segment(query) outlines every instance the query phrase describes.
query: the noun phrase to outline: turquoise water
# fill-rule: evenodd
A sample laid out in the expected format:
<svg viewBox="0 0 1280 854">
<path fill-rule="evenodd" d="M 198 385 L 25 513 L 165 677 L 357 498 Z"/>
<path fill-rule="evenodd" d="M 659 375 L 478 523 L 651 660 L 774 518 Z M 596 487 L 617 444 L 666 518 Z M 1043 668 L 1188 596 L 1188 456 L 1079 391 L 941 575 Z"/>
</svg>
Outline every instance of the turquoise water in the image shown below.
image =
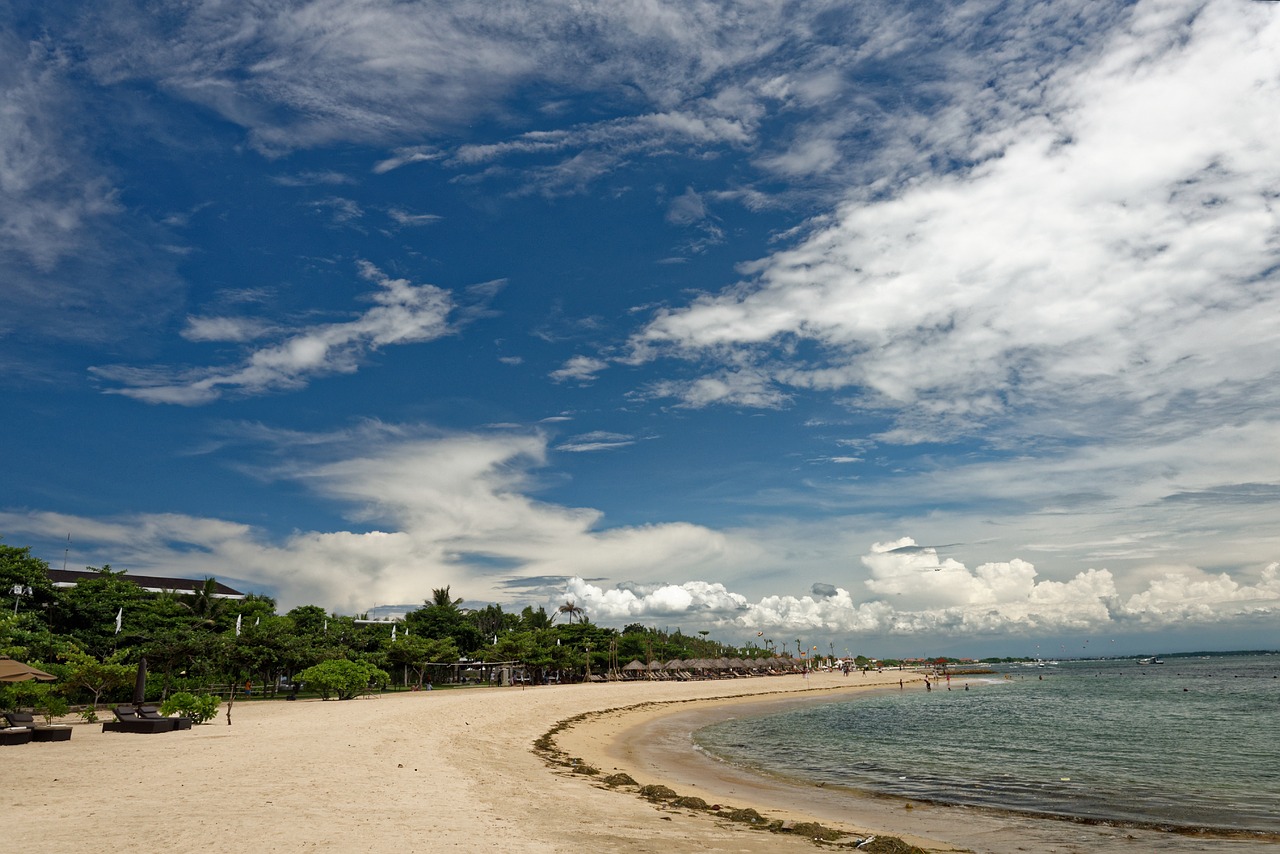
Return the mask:
<svg viewBox="0 0 1280 854">
<path fill-rule="evenodd" d="M 1189 828 L 1280 832 L 1280 655 L 1166 658 L 1164 664 L 1143 666 L 1133 661 L 1069 662 L 1038 668 L 1016 667 L 925 691 L 923 686 L 853 700 L 809 706 L 766 717 L 743 717 L 704 728 L 694 735 L 699 747 L 727 761 L 801 780 L 917 799 L 1085 819 Z"/>
</svg>

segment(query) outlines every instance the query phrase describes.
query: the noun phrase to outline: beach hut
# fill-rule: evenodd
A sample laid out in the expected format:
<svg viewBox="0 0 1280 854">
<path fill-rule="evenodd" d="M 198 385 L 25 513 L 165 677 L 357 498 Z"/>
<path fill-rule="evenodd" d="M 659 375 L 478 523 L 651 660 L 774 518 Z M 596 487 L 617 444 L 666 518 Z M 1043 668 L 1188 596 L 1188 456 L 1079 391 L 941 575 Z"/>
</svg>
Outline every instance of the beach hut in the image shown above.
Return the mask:
<svg viewBox="0 0 1280 854">
<path fill-rule="evenodd" d="M 646 666 L 637 659 L 636 659 L 621 668 L 627 678 L 634 678 L 640 673 L 646 671 Z"/>
</svg>

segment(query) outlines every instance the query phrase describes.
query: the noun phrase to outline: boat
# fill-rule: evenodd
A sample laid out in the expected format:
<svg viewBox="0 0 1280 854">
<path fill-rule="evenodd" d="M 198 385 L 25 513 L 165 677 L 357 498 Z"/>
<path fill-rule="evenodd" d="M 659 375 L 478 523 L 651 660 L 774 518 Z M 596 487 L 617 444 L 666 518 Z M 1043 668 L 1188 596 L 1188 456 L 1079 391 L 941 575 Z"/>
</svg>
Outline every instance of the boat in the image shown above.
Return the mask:
<svg viewBox="0 0 1280 854">
<path fill-rule="evenodd" d="M 1152 656 L 1145 658 L 1140 658 L 1137 662 L 1141 665 L 1155 665 L 1164 663 L 1163 659 L 1162 659 L 1157 656 Z"/>
</svg>

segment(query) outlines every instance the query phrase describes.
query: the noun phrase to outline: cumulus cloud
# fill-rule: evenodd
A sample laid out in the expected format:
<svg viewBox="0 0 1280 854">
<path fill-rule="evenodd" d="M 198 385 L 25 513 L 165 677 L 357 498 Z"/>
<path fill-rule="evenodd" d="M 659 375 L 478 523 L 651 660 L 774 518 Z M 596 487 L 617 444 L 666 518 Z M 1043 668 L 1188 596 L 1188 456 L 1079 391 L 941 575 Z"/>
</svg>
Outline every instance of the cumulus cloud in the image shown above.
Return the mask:
<svg viewBox="0 0 1280 854">
<path fill-rule="evenodd" d="M 382 347 L 428 341 L 452 332 L 447 320 L 454 305 L 449 293 L 432 285 L 413 285 L 407 280 L 390 278 L 368 262 L 360 263 L 360 276 L 380 286 L 369 298 L 376 304 L 356 319 L 293 330 L 278 343 L 251 352 L 240 364 L 229 368 L 195 368 L 177 372 L 166 368 L 137 368 L 125 366 L 107 366 L 90 369 L 100 378 L 123 386 L 108 391 L 147 402 L 197 405 L 212 402 L 226 393 L 257 394 L 305 386 L 313 377 L 357 371 L 365 355 Z M 228 340 L 208 336 L 246 335 L 264 328 L 247 321 L 225 318 L 214 321 L 194 322 L 187 331 L 198 340 Z"/>
<path fill-rule="evenodd" d="M 770 632 L 816 631 L 847 636 L 905 636 L 971 638 L 993 635 L 1032 637 L 1060 633 L 1166 629 L 1187 623 L 1212 624 L 1266 617 L 1280 607 L 1280 564 L 1273 563 L 1261 570 L 1256 584 L 1245 584 L 1225 573 L 1213 575 L 1191 568 L 1163 573 L 1142 590 L 1127 597 L 1120 594 L 1108 569 L 1089 569 L 1064 582 L 1038 578 L 1034 565 L 1019 559 L 986 563 L 971 570 L 953 559 L 941 559 L 930 546 L 903 552 L 901 547 L 915 544 L 910 538 L 874 544 L 861 561 L 870 573 L 861 585 L 867 593 L 856 596 L 850 587 L 815 584 L 811 596 L 770 595 L 754 602 L 718 583 L 696 582 L 605 588 L 576 578 L 568 582 L 564 590 L 598 622 L 682 618 L 703 625 Z"/>
</svg>

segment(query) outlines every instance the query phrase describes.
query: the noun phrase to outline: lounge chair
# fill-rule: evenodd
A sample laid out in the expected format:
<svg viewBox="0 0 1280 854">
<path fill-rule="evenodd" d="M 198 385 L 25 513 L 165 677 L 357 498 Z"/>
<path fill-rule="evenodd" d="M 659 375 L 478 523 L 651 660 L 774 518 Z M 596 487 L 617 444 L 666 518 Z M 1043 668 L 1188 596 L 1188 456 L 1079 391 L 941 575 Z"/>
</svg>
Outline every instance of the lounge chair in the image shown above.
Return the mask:
<svg viewBox="0 0 1280 854">
<path fill-rule="evenodd" d="M 142 705 L 137 707 L 137 713 L 139 717 L 145 720 L 155 720 L 170 721 L 174 730 L 190 730 L 194 719 L 183 717 L 169 717 L 162 715 L 156 706 L 148 705 Z"/>
<path fill-rule="evenodd" d="M 33 730 L 25 727 L 11 727 L 13 728 L 0 729 L 0 745 L 13 745 L 29 743 L 33 738 Z"/>
<path fill-rule="evenodd" d="M 71 739 L 72 729 L 68 726 L 45 726 L 36 724 L 33 714 L 15 711 L 4 713 L 10 728 L 25 728 L 32 732 L 32 741 L 39 742 L 62 741 Z"/>
<path fill-rule="evenodd" d="M 103 723 L 103 732 L 155 733 L 172 731 L 175 729 L 174 720 L 169 718 L 151 719 L 142 718 L 132 706 L 117 706 L 113 711 L 116 717 L 116 721 L 108 721 Z"/>
</svg>

